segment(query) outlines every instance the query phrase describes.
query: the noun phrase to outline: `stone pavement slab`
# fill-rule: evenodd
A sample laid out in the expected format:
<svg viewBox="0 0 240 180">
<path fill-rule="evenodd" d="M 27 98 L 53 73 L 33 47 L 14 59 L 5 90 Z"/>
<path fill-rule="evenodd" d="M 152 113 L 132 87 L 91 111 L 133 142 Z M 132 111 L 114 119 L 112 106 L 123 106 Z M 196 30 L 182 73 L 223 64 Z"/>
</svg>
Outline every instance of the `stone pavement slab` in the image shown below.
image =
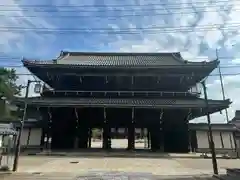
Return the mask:
<svg viewBox="0 0 240 180">
<path fill-rule="evenodd" d="M 204 179 L 206 175 L 211 179 L 212 172 L 212 168 L 211 159 L 202 159 L 180 158 L 138 158 L 134 157 L 130 158 L 98 157 L 66 157 L 32 156 L 21 156 L 19 166 L 19 170 L 18 172 L 23 174 L 30 178 L 34 177 L 41 178 L 37 176 L 43 177 L 51 175 L 51 178 L 57 178 L 53 176 L 62 176 L 60 177 L 69 176 L 73 177 L 80 176 L 84 176 L 89 173 L 104 172 L 110 174 L 114 172 L 127 173 L 141 173 L 150 174 L 159 179 L 163 178 L 172 177 L 179 177 L 186 178 L 193 177 L 196 179 Z M 222 174 L 226 172 L 225 168 L 229 167 L 231 168 L 235 168 L 239 167 L 239 160 L 218 160 L 219 172 Z M 22 175 L 18 175 L 19 178 Z"/>
<path fill-rule="evenodd" d="M 104 171 L 109 172 L 113 171 L 130 172 L 134 172 L 151 173 L 155 175 L 191 175 L 208 174 L 212 174 L 212 168 L 207 166 L 207 168 L 204 166 L 191 166 L 191 163 L 174 159 L 165 159 L 167 158 L 159 159 L 137 158 L 115 158 L 107 157 L 99 158 L 65 157 L 37 157 L 29 157 L 21 157 L 20 161 L 19 172 L 32 173 L 36 172 L 47 173 L 58 173 L 60 172 L 78 174 L 83 174 L 92 170 L 99 171 Z M 194 160 L 195 163 L 199 163 L 198 162 Z M 212 161 L 209 160 L 208 163 Z M 225 168 L 223 173 L 225 172 Z"/>
<path fill-rule="evenodd" d="M 39 174 L 21 173 L 17 173 L 9 175 L 4 176 L 0 176 L 1 179 L 6 180 L 210 180 L 214 179 L 210 176 L 162 176 L 164 175 L 158 176 L 154 175 L 150 173 L 141 173 L 134 172 L 136 173 L 116 172 L 106 172 L 102 171 L 104 172 L 90 172 L 80 175 L 68 173 L 45 173 Z"/>
</svg>

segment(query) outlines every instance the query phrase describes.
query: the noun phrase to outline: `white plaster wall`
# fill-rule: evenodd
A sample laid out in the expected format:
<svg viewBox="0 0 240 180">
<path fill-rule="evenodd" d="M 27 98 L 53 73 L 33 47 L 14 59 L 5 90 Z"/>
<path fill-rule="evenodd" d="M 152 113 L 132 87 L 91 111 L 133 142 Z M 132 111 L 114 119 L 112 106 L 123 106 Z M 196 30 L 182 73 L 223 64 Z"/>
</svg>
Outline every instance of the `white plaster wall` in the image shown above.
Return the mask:
<svg viewBox="0 0 240 180">
<path fill-rule="evenodd" d="M 209 148 L 209 145 L 207 133 L 206 131 L 196 131 L 197 140 L 198 148 Z"/>
<path fill-rule="evenodd" d="M 222 132 L 223 141 L 224 145 L 224 148 L 231 149 L 231 148 L 235 148 L 234 138 L 233 137 L 233 133 L 231 132 Z M 232 139 L 232 143 L 231 145 L 231 141 Z"/>
<path fill-rule="evenodd" d="M 220 131 L 213 131 L 212 135 L 213 133 L 213 139 L 215 147 L 216 148 L 223 148 L 222 145 L 220 133 Z"/>
<path fill-rule="evenodd" d="M 26 146 L 27 145 L 27 141 L 29 132 L 29 129 L 27 128 L 25 129 L 23 129 L 21 137 L 21 145 Z"/>
<path fill-rule="evenodd" d="M 236 142 L 238 150 L 239 148 L 240 150 L 240 139 L 237 139 Z"/>
<path fill-rule="evenodd" d="M 33 128 L 35 129 L 31 129 L 29 141 L 29 146 L 40 146 L 41 142 L 42 130 L 39 128 Z"/>
<path fill-rule="evenodd" d="M 234 139 L 233 134 L 232 132 L 222 132 L 221 131 L 223 140 L 224 148 L 229 149 L 234 149 L 235 147 Z M 209 148 L 208 136 L 206 135 L 208 134 L 207 131 L 197 131 L 196 134 L 197 134 L 197 138 L 198 148 Z M 223 149 L 222 145 L 220 133 L 220 131 L 213 131 L 213 138 L 215 146 L 215 148 L 221 149 L 222 147 Z M 232 139 L 232 144 L 231 142 Z M 231 137 L 231 141 L 230 139 Z"/>
<path fill-rule="evenodd" d="M 0 147 L 2 147 L 3 143 L 3 137 L 4 136 L 0 135 Z"/>
</svg>

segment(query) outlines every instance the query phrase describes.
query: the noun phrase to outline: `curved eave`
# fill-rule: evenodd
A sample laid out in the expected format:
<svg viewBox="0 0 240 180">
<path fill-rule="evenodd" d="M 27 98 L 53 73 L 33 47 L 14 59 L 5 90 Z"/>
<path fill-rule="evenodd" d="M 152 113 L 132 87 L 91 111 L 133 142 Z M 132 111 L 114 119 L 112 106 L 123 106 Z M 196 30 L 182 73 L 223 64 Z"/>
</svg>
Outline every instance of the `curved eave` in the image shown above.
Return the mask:
<svg viewBox="0 0 240 180">
<path fill-rule="evenodd" d="M 44 61 L 40 61 L 22 60 L 23 65 L 28 68 L 34 67 L 51 68 L 100 68 L 102 69 L 109 68 L 152 68 L 156 69 L 163 68 L 175 67 L 176 68 L 182 68 L 186 67 L 193 68 L 199 67 L 200 68 L 209 68 L 210 72 L 211 71 L 217 67 L 220 61 L 216 60 L 209 62 L 189 62 L 178 65 L 179 64 L 173 65 L 156 65 L 146 64 L 148 63 L 141 65 L 136 64 L 126 65 L 98 65 L 94 64 L 90 65 L 72 64 L 58 64 L 53 61 L 55 60 Z"/>
<path fill-rule="evenodd" d="M 26 103 L 37 106 L 42 107 L 70 107 L 68 106 L 77 107 L 82 107 L 80 106 L 89 107 L 104 107 L 125 108 L 129 107 L 144 108 L 206 108 L 205 100 L 199 98 L 194 100 L 164 99 L 140 99 L 142 98 L 134 99 L 124 99 L 90 98 L 47 98 L 40 97 L 36 98 L 27 98 Z M 209 108 L 215 109 L 219 111 L 228 108 L 231 103 L 229 99 L 225 100 L 208 100 L 209 106 Z M 17 98 L 12 102 L 17 105 L 22 105 L 25 101 L 21 98 Z"/>
<path fill-rule="evenodd" d="M 225 131 L 240 132 L 240 128 L 239 130 L 235 125 L 229 124 L 212 124 L 211 127 L 212 125 L 212 130 L 215 131 Z M 190 130 L 201 131 L 208 131 L 209 129 L 208 124 L 206 123 L 189 123 L 189 128 Z"/>
<path fill-rule="evenodd" d="M 205 62 L 207 61 L 199 62 L 195 62 L 187 61 L 186 64 L 191 65 L 198 65 L 207 64 L 208 66 L 212 66 L 216 68 L 219 64 L 221 62 L 217 59 L 211 61 Z"/>
</svg>

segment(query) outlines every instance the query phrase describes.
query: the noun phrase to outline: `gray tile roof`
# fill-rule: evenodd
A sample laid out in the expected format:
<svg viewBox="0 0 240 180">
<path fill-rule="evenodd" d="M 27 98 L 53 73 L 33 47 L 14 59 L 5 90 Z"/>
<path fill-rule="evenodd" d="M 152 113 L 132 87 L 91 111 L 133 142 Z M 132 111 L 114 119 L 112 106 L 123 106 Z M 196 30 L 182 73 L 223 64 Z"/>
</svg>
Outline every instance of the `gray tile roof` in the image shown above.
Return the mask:
<svg viewBox="0 0 240 180">
<path fill-rule="evenodd" d="M 115 99 L 107 98 L 106 99 L 100 98 L 44 98 L 40 97 L 42 98 L 34 98 L 28 99 L 28 103 L 31 104 L 46 106 L 85 106 L 104 107 L 104 106 L 111 107 L 147 107 L 149 108 L 160 107 L 158 108 L 165 107 L 173 108 L 180 107 L 192 108 L 197 107 L 206 107 L 204 99 L 194 99 L 190 100 L 182 99 L 151 99 L 147 98 L 143 99 L 119 99 L 113 98 Z M 221 100 L 209 100 L 209 106 L 212 107 L 217 107 L 215 108 L 221 107 L 226 108 L 231 102 L 228 100 L 223 101 Z M 23 99 L 16 99 L 15 103 L 23 102 Z"/>
<path fill-rule="evenodd" d="M 35 64 L 44 64 L 67 65 L 90 66 L 111 66 L 132 67 L 132 66 L 136 67 L 141 66 L 139 67 L 152 66 L 171 66 L 198 65 L 217 64 L 219 61 L 214 61 L 206 63 L 207 62 L 190 62 L 186 61 L 182 58 L 180 53 L 108 53 L 86 52 L 63 52 L 56 60 L 50 61 L 35 61 L 23 60 L 24 65 Z"/>
<path fill-rule="evenodd" d="M 235 125 L 227 124 L 221 123 L 223 124 L 211 124 L 212 130 L 215 131 L 240 131 L 240 129 L 238 129 Z M 208 124 L 206 123 L 189 123 L 189 128 L 192 130 L 207 131 L 208 131 Z"/>
<path fill-rule="evenodd" d="M 96 53 L 98 54 L 92 53 L 94 54 L 86 53 L 80 53 L 76 55 L 76 54 L 69 53 L 64 56 L 57 59 L 57 63 L 60 64 L 76 64 L 86 66 L 96 65 L 99 66 L 131 66 L 135 65 L 136 66 L 145 66 L 150 65 L 154 66 L 165 65 L 179 65 L 184 64 L 184 61 L 178 53 L 150 54 L 141 54 L 143 53 L 135 54 L 112 54 Z"/>
</svg>

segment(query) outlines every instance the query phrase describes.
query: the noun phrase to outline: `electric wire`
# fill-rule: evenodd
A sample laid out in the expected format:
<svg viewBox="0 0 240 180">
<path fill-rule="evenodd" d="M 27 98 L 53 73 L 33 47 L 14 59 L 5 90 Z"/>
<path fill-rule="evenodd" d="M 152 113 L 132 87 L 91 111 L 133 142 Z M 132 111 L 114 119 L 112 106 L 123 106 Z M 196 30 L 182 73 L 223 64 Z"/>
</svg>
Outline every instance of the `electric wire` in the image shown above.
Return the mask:
<svg viewBox="0 0 240 180">
<path fill-rule="evenodd" d="M 238 28 L 240 25 L 240 23 L 233 23 L 228 27 L 220 27 L 224 24 L 217 24 L 209 25 L 198 27 L 193 28 L 192 26 L 168 27 L 164 26 L 160 27 L 156 27 L 134 28 L 121 29 L 118 31 L 114 30 L 113 32 L 111 28 L 93 28 L 89 29 L 79 28 L 60 28 L 56 29 L 44 28 L 38 28 L 16 27 L 0 27 L 0 32 L 30 32 L 34 31 L 38 33 L 48 34 L 49 33 L 62 33 L 60 34 L 69 33 L 89 33 L 88 30 L 91 33 L 118 34 L 118 33 L 123 34 L 131 34 L 144 32 L 153 33 L 158 33 L 183 32 L 199 32 L 208 30 L 209 31 L 220 29 L 223 30 L 230 30 L 230 28 Z M 16 6 L 17 7 L 26 8 L 38 8 L 42 7 L 49 8 L 53 8 L 60 7 L 58 8 L 81 7 L 85 8 L 88 7 L 92 7 L 96 8 L 101 6 L 96 5 L 90 6 L 86 5 L 78 6 L 72 5 L 74 6 L 68 6 L 64 5 L 60 6 L 59 5 L 55 6 L 43 5 L 24 5 L 20 6 Z M 170 10 L 183 9 L 179 6 L 188 4 L 193 5 L 192 3 L 186 3 L 172 4 L 173 6 L 171 8 L 170 4 L 162 3 L 160 4 L 149 4 L 152 6 L 167 5 L 167 8 L 163 7 L 160 9 L 165 9 L 168 13 L 157 14 L 160 15 L 167 15 L 171 14 Z M 1 10 L 0 8 L 0 12 L 12 11 L 16 12 L 20 11 L 24 12 L 25 10 L 28 11 L 28 9 L 20 9 L 22 10 L 14 9 Z M 197 7 L 193 6 L 188 9 L 192 10 L 195 8 L 199 9 L 201 8 L 212 7 L 212 5 Z M 183 12 L 172 12 L 175 13 L 185 14 L 194 13 L 199 13 L 197 12 L 187 12 L 185 7 Z M 41 8 L 39 12 L 54 12 L 55 10 L 51 9 L 47 10 Z M 223 66 L 220 68 L 233 68 L 240 67 L 240 66 L 233 66 Z M 128 7 L 128 5 L 115 5 L 110 8 L 119 7 Z M 139 9 L 141 12 L 145 10 L 150 11 L 157 10 L 157 8 L 152 9 Z M 0 7 L 4 6 L 5 7 L 15 7 L 15 5 L 0 5 Z M 129 16 L 144 16 L 141 14 L 129 14 Z M 16 66 L 9 66 L 6 68 L 11 68 L 24 67 L 22 66 Z M 143 5 L 129 5 L 129 7 L 140 7 Z M 94 11 L 84 10 L 83 12 L 101 12 L 101 11 Z M 229 1 L 218 1 L 218 3 L 226 3 Z M 129 10 L 124 10 L 124 12 L 133 11 L 133 9 Z M 71 12 L 79 12 L 79 10 L 68 11 Z M 198 2 L 193 4 L 200 3 L 205 3 L 206 1 Z M 69 12 L 67 11 L 59 11 L 59 10 L 55 12 Z M 225 57 L 225 59 L 230 59 L 233 57 Z M 212 3 L 216 8 L 217 3 Z M 211 12 L 213 11 L 204 10 L 204 12 Z M 7 59 L 4 57 L 0 57 L 0 59 Z M 212 12 L 219 12 L 218 9 Z M 225 10 L 220 8 L 220 11 L 225 11 Z M 136 32 L 136 30 L 140 30 L 142 32 Z M 34 9 L 34 13 L 37 12 L 36 9 Z M 240 9 L 234 9 L 234 11 L 240 10 Z M 10 58 L 16 60 L 19 58 Z M 147 7 L 146 4 L 142 6 Z M 112 11 L 118 10 L 117 8 Z M 128 15 L 124 14 L 123 17 Z M 68 17 L 74 17 L 73 15 Z M 102 11 L 103 12 L 106 12 L 106 10 Z M 101 7 L 106 7 L 105 5 Z M 27 15 L 23 17 L 28 17 Z M 35 17 L 34 15 L 30 17 Z M 57 16 L 60 18 L 62 16 Z M 118 15 L 114 17 L 119 17 Z M 226 24 L 223 25 L 226 26 Z M 81 17 L 83 16 L 78 16 Z M 109 9 L 109 5 L 108 6 Z"/>
<path fill-rule="evenodd" d="M 211 3 L 207 5 L 205 3 L 208 1 L 201 1 L 203 2 L 189 3 L 179 3 L 175 4 L 167 3 L 154 4 L 144 5 L 130 5 L 130 7 L 146 7 L 139 9 L 140 8 L 134 9 L 127 9 L 125 8 L 129 6 L 127 5 L 115 6 L 104 5 L 104 6 L 93 5 L 94 11 L 86 10 L 86 7 L 92 7 L 90 6 L 77 6 L 59 5 L 22 5 L 18 6 L 10 5 L 0 5 L 0 8 L 3 7 L 5 8 L 8 7 L 17 7 L 17 9 L 0 9 L 0 11 L 1 12 L 19 12 L 17 11 L 26 12 L 31 12 L 38 13 L 36 12 L 55 13 L 53 12 L 61 13 L 65 12 L 86 13 L 99 13 L 103 12 L 108 14 L 103 16 L 97 16 L 93 15 L 89 16 L 76 16 L 78 15 L 70 16 L 51 16 L 47 16 L 45 17 L 58 18 L 65 18 L 84 17 L 88 18 L 101 17 L 119 17 L 134 16 L 134 17 L 138 16 L 142 16 L 144 11 L 149 11 L 144 16 L 166 15 L 175 14 L 187 14 L 191 13 L 210 12 L 227 12 L 228 10 L 220 6 L 219 9 L 213 10 L 209 10 L 209 8 L 213 7 L 215 8 L 219 6 L 216 5 L 222 5 L 222 3 L 227 3 L 227 1 L 222 1 L 214 3 Z M 115 16 L 109 15 L 111 11 L 115 12 L 115 13 L 119 11 L 122 12 L 130 12 L 133 14 L 127 14 Z M 34 15 L 27 15 L 23 16 L 15 15 L 6 14 L 8 15 L 1 14 L 0 16 L 15 17 L 38 17 Z M 83 10 L 79 11 L 79 9 L 64 11 L 55 8 L 69 8 L 69 7 L 76 8 L 76 7 L 80 7 L 84 8 Z M 239 11 L 240 9 L 237 8 L 240 4 L 234 4 L 235 8 L 230 11 Z M 159 10 L 167 11 L 164 13 L 159 13 L 153 14 L 149 13 L 150 12 L 157 11 L 161 11 Z M 124 10 L 120 9 L 111 9 L 115 7 L 124 7 Z M 159 8 L 152 8 L 144 9 L 149 6 L 156 6 Z M 193 6 L 199 3 L 204 4 L 203 6 Z M 181 5 L 190 5 L 190 7 L 186 7 L 182 8 Z M 55 9 L 40 9 L 44 7 L 47 8 L 53 8 Z M 105 9 L 103 10 L 99 9 L 99 7 L 104 7 Z M 137 10 L 142 14 L 136 14 Z M 176 10 L 181 10 L 181 12 L 176 12 Z M 157 6 L 162 5 L 161 9 Z M 173 13 L 169 11 L 174 10 Z M 207 6 L 208 10 L 205 10 Z M 186 10 L 190 10 L 187 13 Z M 200 10 L 202 7 L 202 11 Z M 30 9 L 25 9 L 28 8 Z"/>
<path fill-rule="evenodd" d="M 227 10 L 200 10 L 202 11 L 186 12 L 175 12 L 157 13 L 151 14 L 151 13 L 140 14 L 136 14 L 136 12 L 132 13 L 134 14 L 115 15 L 96 15 L 92 16 L 86 15 L 48 15 L 39 15 L 41 16 L 33 15 L 14 15 L 0 14 L 0 17 L 5 17 L 10 18 L 8 17 L 15 18 L 40 18 L 38 17 L 45 18 L 83 18 L 87 18 L 92 19 L 97 18 L 95 19 L 103 18 L 109 20 L 123 19 L 128 17 L 132 17 L 136 18 L 138 17 L 142 18 L 143 15 L 145 19 L 146 17 L 161 16 L 168 16 L 178 14 L 184 15 L 191 14 L 197 14 L 205 12 L 224 12 Z M 240 12 L 240 7 L 239 9 L 236 9 L 233 11 Z M 1 9 L 0 11 L 1 13 Z M 148 11 L 150 12 L 150 10 Z"/>
<path fill-rule="evenodd" d="M 114 7 L 140 7 L 153 6 L 166 5 L 166 4 L 179 6 L 181 5 L 206 4 L 204 3 L 213 4 L 229 3 L 229 1 L 227 0 L 220 0 L 213 2 L 206 1 L 206 0 L 203 1 L 201 0 L 194 2 L 183 2 L 171 3 L 173 2 L 165 3 L 164 2 L 158 3 L 138 4 L 120 4 L 122 5 L 116 4 L 105 4 L 101 5 L 89 4 L 80 5 L 58 4 L 59 5 L 55 4 L 34 4 L 28 5 L 30 4 L 18 5 L 13 5 L 15 4 L 10 5 L 4 4 L 0 4 L 0 7 L 30 7 L 28 8 L 37 7 L 81 7 L 85 8 L 94 7 L 92 8 L 99 7 L 107 7 L 105 6 Z"/>
<path fill-rule="evenodd" d="M 215 6 L 210 5 L 206 6 L 207 5 L 201 6 L 184 7 L 183 9 L 181 6 L 170 7 L 167 3 L 166 6 L 154 8 L 141 8 L 133 9 L 135 8 L 127 9 L 103 9 L 98 9 L 94 8 L 94 10 L 86 10 L 86 8 L 79 12 L 80 11 L 76 9 L 66 10 L 56 9 L 56 7 L 53 9 L 44 9 L 38 8 L 36 7 L 35 9 L 31 8 L 27 9 L 28 8 L 14 9 L 1 9 L 0 7 L 0 12 L 32 12 L 37 13 L 41 12 L 50 13 L 91 13 L 104 13 L 108 12 L 108 13 L 112 12 L 116 13 L 117 12 L 128 12 L 135 13 L 139 11 L 140 12 L 149 12 L 160 11 L 162 10 L 170 12 L 172 10 L 176 11 L 177 10 L 181 10 L 181 12 L 187 11 L 189 10 L 190 12 L 197 11 L 201 11 L 201 10 L 205 11 L 207 7 L 208 8 L 218 8 L 218 6 L 214 5 Z M 217 10 L 224 11 L 228 11 L 227 9 L 221 8 L 219 6 L 219 9 L 215 9 L 215 11 L 219 11 Z M 235 5 L 233 10 L 236 11 L 240 9 L 236 8 L 240 6 L 240 4 L 236 5 Z"/>
<path fill-rule="evenodd" d="M 126 34 L 124 35 L 139 34 L 146 33 L 150 35 L 151 34 L 156 34 L 177 33 L 181 33 L 186 32 L 193 33 L 209 31 L 215 31 L 219 30 L 228 31 L 237 31 L 240 26 L 240 24 L 237 25 L 229 27 L 217 27 L 217 25 L 210 26 L 194 27 L 191 28 L 182 26 L 178 27 L 168 27 L 170 28 L 164 27 L 141 28 L 129 29 L 124 29 L 116 30 L 108 28 L 94 28 L 89 29 L 85 28 L 71 28 L 73 29 L 67 28 L 58 28 L 54 29 L 48 28 L 33 28 L 13 27 L 0 27 L 0 32 L 7 32 L 26 33 L 33 32 L 43 34 L 59 34 L 64 35 L 93 34 L 102 34 L 109 35 Z M 224 26 L 220 24 L 219 24 L 218 26 Z"/>
<path fill-rule="evenodd" d="M 95 27 L 87 28 L 40 28 L 34 27 L 36 28 L 24 27 L 0 27 L 0 32 L 16 32 L 23 33 L 27 31 L 35 32 L 43 34 L 50 34 L 55 33 L 66 34 L 70 33 L 72 35 L 73 33 L 76 34 L 90 33 L 105 34 L 137 34 L 142 33 L 144 32 L 149 34 L 160 33 L 172 33 L 176 31 L 181 32 L 193 32 L 199 31 L 197 32 L 206 31 L 210 31 L 223 30 L 234 31 L 239 28 L 240 24 L 240 21 L 239 23 L 223 24 L 216 24 L 201 26 L 196 27 L 188 26 L 171 27 L 161 26 L 150 27 L 138 28 L 121 28 L 117 30 L 112 28 L 93 28 Z M 133 13 L 135 14 L 131 14 L 131 16 L 144 16 L 146 15 L 140 14 Z M 168 12 L 164 14 L 169 15 L 169 9 L 171 8 L 167 8 Z M 181 9 L 179 5 L 175 8 Z M 204 5 L 203 8 L 210 7 L 205 5 Z M 189 12 L 179 12 L 182 13 L 191 13 Z M 148 16 L 152 13 L 147 13 Z M 148 9 L 152 11 L 155 9 Z M 12 10 L 16 12 L 18 11 L 16 10 Z M 125 13 L 128 10 L 124 10 Z M 62 17 L 60 16 L 56 16 L 60 18 Z M 108 19 L 110 15 L 108 14 Z M 0 10 L 0 12 L 2 11 L 4 10 Z M 75 12 L 79 12 L 79 9 L 78 11 Z M 91 17 L 93 17 L 92 14 Z M 226 2 L 228 1 L 223 1 Z M 23 16 L 26 17 L 28 16 Z M 89 17 L 91 16 L 86 16 Z M 115 16 L 118 17 L 120 16 Z"/>
</svg>

